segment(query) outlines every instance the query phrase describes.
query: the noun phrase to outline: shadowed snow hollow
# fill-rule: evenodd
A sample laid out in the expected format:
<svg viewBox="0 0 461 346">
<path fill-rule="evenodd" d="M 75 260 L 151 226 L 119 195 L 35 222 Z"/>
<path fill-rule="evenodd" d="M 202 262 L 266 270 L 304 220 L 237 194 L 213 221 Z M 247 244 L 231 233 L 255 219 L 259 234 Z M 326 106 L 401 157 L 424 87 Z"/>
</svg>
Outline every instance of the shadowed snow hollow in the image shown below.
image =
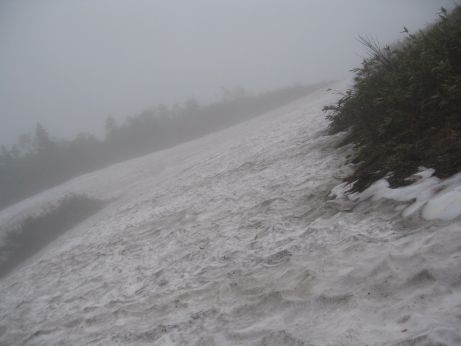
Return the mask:
<svg viewBox="0 0 461 346">
<path fill-rule="evenodd" d="M 330 191 L 340 183 L 340 176 L 348 173 L 343 167 L 347 149 L 335 149 L 339 137 L 325 136 L 326 123 L 321 107 L 338 97 L 322 90 L 287 106 L 242 124 L 183 145 L 88 174 L 8 208 L 0 213 L 0 225 L 9 225 L 69 192 L 77 192 L 114 200 L 106 208 L 60 237 L 0 281 L 0 345 L 360 345 L 461 345 L 461 230 L 459 218 L 452 221 L 424 221 L 416 212 L 404 219 L 400 212 L 414 201 L 398 202 L 388 200 L 351 202 L 345 198 L 329 199 Z"/>
</svg>

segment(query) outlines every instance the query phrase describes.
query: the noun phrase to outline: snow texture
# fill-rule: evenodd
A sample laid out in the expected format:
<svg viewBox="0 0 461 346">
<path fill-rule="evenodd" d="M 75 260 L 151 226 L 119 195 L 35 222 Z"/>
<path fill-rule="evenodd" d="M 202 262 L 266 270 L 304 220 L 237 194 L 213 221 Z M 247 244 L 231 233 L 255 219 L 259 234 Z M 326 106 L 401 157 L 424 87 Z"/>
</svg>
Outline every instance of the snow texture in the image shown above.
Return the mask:
<svg viewBox="0 0 461 346">
<path fill-rule="evenodd" d="M 355 199 L 344 194 L 338 178 L 348 173 L 344 158 L 350 149 L 335 147 L 342 135 L 326 136 L 327 121 L 321 111 L 322 106 L 333 102 L 338 96 L 322 90 L 289 105 L 247 122 L 183 145 L 126 162 L 83 176 L 33 197 L 0 212 L 0 225 L 5 229 L 70 192 L 87 193 L 91 196 L 113 200 L 108 206 L 55 240 L 0 281 L 0 345 L 336 345 L 461 345 L 461 230 L 459 216 L 460 176 L 444 182 L 423 171 L 415 185 L 392 191 L 383 180 Z"/>
<path fill-rule="evenodd" d="M 386 179 L 381 179 L 373 184 L 361 193 L 347 194 L 346 192 L 349 188 L 348 184 L 343 183 L 333 188 L 330 196 L 337 198 L 347 198 L 352 201 L 359 202 L 371 199 L 375 201 L 382 199 L 392 200 L 398 202 L 409 202 L 409 206 L 404 206 L 402 213 L 402 217 L 408 217 L 420 211 L 423 218 L 427 220 L 432 220 L 437 219 L 449 221 L 458 218 L 461 214 L 461 172 L 445 180 L 441 180 L 433 175 L 436 171 L 421 167 L 419 172 L 408 178 L 413 183 L 407 186 L 391 189 Z"/>
</svg>

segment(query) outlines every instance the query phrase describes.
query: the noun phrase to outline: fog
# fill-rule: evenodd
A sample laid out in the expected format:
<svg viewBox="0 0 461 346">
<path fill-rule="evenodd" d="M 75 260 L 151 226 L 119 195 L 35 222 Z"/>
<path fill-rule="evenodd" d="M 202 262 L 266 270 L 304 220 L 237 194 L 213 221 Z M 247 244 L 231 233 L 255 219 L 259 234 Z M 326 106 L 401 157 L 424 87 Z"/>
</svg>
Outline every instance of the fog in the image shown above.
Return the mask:
<svg viewBox="0 0 461 346">
<path fill-rule="evenodd" d="M 45 0 L 37 1 L 3 0 L 0 4 L 0 118 L 0 144 L 12 144 L 18 134 L 32 131 L 38 121 L 54 136 L 69 138 L 82 131 L 102 135 L 105 118 L 110 115 L 120 119 L 158 104 L 171 104 L 193 98 L 205 103 L 218 99 L 220 87 L 241 86 L 249 90 L 259 91 L 297 83 L 312 83 L 324 80 L 348 78 L 350 69 L 359 64 L 365 51 L 357 40 L 358 35 L 368 35 L 386 44 L 400 39 L 403 25 L 414 31 L 435 20 L 440 6 L 452 8 L 454 1 L 406 0 L 331 0 L 327 1 L 295 0 L 164 0 L 90 0 Z"/>
</svg>

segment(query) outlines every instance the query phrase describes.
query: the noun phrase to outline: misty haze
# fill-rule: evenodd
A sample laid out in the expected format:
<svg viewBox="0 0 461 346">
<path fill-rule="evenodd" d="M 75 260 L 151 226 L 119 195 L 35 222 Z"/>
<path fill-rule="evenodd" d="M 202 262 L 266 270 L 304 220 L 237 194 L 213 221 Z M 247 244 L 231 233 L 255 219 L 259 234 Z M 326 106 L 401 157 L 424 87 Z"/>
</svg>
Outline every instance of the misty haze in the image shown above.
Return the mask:
<svg viewBox="0 0 461 346">
<path fill-rule="evenodd" d="M 0 254 L 0 345 L 461 345 L 460 321 L 461 293 L 461 7 L 456 1 L 408 0 L 284 0 L 40 0 L 2 0 L 0 8 Z"/>
</svg>

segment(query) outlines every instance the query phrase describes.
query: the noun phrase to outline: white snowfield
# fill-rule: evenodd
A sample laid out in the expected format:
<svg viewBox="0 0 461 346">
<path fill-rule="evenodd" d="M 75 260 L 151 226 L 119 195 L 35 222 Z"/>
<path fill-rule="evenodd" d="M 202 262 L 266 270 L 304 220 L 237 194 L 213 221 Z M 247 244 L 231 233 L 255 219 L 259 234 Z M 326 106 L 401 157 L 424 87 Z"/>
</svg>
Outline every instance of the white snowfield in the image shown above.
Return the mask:
<svg viewBox="0 0 461 346">
<path fill-rule="evenodd" d="M 340 178 L 349 172 L 344 165 L 348 149 L 335 147 L 341 136 L 326 136 L 327 121 L 320 109 L 338 98 L 336 94 L 322 90 L 263 116 L 186 144 L 88 174 L 17 204 L 0 213 L 0 225 L 8 225 L 73 191 L 113 200 L 104 209 L 61 236 L 0 280 L 0 345 L 244 345 L 461 345 L 461 224 L 458 212 L 461 178 L 455 177 L 447 183 L 430 178 L 430 171 L 421 172 L 418 191 L 390 190 L 383 180 L 360 196 L 343 196 Z M 344 88 L 341 83 L 332 88 Z"/>
</svg>

